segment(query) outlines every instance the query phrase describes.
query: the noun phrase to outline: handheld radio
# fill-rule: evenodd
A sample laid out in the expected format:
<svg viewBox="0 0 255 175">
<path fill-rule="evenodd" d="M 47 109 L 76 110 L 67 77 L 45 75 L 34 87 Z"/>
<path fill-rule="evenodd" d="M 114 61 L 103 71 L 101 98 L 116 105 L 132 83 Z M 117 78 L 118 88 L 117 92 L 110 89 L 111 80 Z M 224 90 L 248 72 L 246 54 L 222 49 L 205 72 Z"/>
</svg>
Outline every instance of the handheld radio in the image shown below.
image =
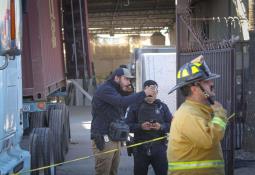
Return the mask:
<svg viewBox="0 0 255 175">
<path fill-rule="evenodd" d="M 197 84 L 201 90 L 203 92 L 209 103 L 209 104 L 214 105 L 214 101 L 213 100 L 211 96 L 210 98 L 210 96 L 201 85 L 202 84 L 198 83 Z"/>
</svg>

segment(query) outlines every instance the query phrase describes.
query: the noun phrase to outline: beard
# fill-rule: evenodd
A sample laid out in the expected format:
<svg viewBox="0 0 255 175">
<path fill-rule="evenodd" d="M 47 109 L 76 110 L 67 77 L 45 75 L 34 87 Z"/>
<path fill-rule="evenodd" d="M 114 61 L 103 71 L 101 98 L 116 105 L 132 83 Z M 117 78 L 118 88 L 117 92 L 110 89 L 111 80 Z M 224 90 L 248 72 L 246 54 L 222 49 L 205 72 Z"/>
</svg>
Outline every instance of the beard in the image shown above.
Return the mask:
<svg viewBox="0 0 255 175">
<path fill-rule="evenodd" d="M 128 92 L 128 86 L 122 86 L 121 89 L 122 91 L 127 92 Z"/>
</svg>

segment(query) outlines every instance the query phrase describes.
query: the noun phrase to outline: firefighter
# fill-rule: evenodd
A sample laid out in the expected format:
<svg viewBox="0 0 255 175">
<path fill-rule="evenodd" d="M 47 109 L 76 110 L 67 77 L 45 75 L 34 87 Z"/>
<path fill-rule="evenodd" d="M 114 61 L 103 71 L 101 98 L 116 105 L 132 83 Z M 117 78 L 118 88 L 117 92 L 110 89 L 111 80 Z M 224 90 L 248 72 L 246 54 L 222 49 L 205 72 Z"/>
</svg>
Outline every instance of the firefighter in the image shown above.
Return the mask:
<svg viewBox="0 0 255 175">
<path fill-rule="evenodd" d="M 149 140 L 164 136 L 168 133 L 170 128 L 170 124 L 172 116 L 166 104 L 157 99 L 157 93 L 152 96 L 146 97 L 144 101 L 133 105 L 129 108 L 127 116 L 126 121 L 130 128 L 130 132 L 134 133 L 134 143 L 138 143 Z M 166 139 L 144 144 L 134 148 L 133 150 L 134 162 L 134 175 L 147 175 L 149 165 L 151 164 L 153 168 L 156 175 L 167 175 L 167 168 L 168 170 L 166 151 Z M 144 89 L 145 89 L 153 85 L 157 92 L 157 88 L 158 86 L 156 82 L 152 80 L 148 80 L 144 82 Z"/>
<path fill-rule="evenodd" d="M 202 54 L 200 56 L 182 66 L 177 73 L 177 85 L 171 89 L 170 93 L 179 88 L 182 94 L 185 98 L 185 100 L 175 113 L 171 126 L 170 135 L 167 152 L 168 162 L 168 174 L 175 175 L 224 175 L 224 161 L 220 141 L 223 139 L 225 130 L 227 123 L 226 111 L 219 102 L 211 100 L 215 95 L 214 88 L 214 84 L 212 80 L 220 77 L 220 75 L 214 74 L 210 71 L 204 60 Z"/>
</svg>

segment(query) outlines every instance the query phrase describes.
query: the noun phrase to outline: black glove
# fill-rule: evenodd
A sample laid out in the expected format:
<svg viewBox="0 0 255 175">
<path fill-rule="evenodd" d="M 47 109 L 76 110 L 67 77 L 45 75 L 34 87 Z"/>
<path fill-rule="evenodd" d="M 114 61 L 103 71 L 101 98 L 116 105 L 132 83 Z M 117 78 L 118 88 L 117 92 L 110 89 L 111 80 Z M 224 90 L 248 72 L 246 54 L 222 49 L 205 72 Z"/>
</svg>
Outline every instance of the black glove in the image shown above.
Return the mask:
<svg viewBox="0 0 255 175">
<path fill-rule="evenodd" d="M 93 137 L 93 139 L 98 150 L 99 149 L 101 152 L 104 148 L 104 146 L 105 144 L 103 135 L 99 134 L 94 134 Z"/>
</svg>

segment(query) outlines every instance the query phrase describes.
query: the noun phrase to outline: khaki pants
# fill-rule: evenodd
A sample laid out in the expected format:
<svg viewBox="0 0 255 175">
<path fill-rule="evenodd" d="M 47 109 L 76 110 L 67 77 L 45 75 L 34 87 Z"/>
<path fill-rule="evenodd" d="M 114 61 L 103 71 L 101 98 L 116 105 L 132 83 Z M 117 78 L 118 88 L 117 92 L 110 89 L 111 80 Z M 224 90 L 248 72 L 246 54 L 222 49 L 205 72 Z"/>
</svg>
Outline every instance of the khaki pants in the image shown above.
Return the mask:
<svg viewBox="0 0 255 175">
<path fill-rule="evenodd" d="M 119 149 L 119 151 L 103 154 L 96 156 L 95 157 L 95 171 L 96 171 L 95 175 L 117 175 L 118 168 L 119 164 L 120 156 L 120 150 L 121 142 L 118 142 L 110 141 L 106 143 L 104 148 L 101 152 L 99 149 L 97 149 L 95 144 L 93 140 L 92 142 L 93 150 L 94 154 L 100 154 L 100 153 L 114 149 Z"/>
</svg>

